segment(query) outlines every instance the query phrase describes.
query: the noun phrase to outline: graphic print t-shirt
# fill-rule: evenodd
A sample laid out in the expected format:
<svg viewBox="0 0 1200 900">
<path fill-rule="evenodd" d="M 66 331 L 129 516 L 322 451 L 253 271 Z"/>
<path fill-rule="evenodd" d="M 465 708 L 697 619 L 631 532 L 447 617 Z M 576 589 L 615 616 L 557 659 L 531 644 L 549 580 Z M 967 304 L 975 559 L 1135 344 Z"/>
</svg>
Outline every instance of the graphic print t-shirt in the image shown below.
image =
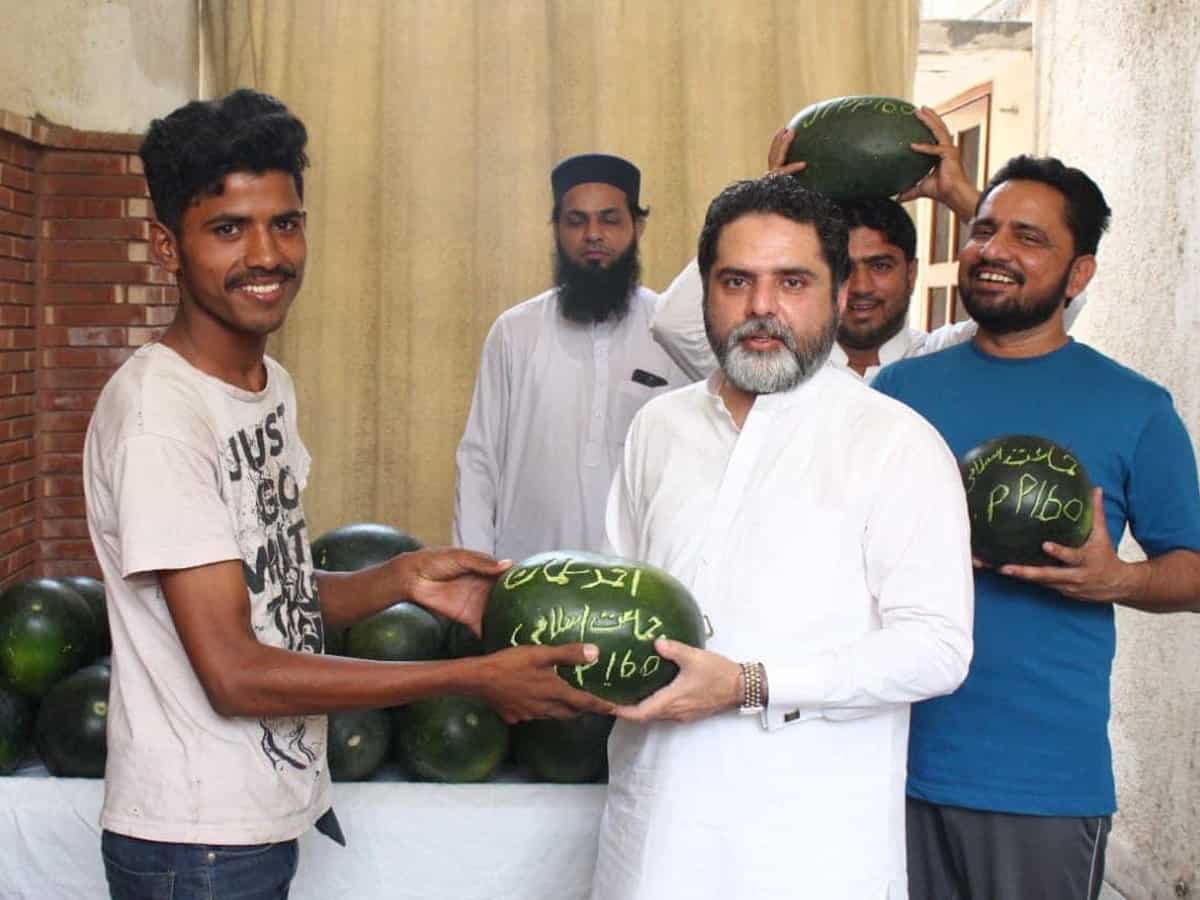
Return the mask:
<svg viewBox="0 0 1200 900">
<path fill-rule="evenodd" d="M 286 370 L 267 358 L 267 386 L 260 392 L 247 392 L 200 372 L 163 344 L 151 344 L 139 349 L 115 374 L 101 394 L 86 436 L 84 470 L 89 530 L 105 577 L 114 647 L 108 718 L 108 749 L 102 827 L 129 836 L 169 842 L 243 844 L 282 841 L 302 834 L 329 805 L 329 780 L 325 760 L 325 717 L 227 718 L 215 713 L 189 662 L 163 597 L 157 572 L 240 559 L 250 601 L 252 630 L 259 642 L 295 651 L 321 653 L 323 632 L 301 499 L 311 461 L 297 432 L 295 392 Z"/>
</svg>

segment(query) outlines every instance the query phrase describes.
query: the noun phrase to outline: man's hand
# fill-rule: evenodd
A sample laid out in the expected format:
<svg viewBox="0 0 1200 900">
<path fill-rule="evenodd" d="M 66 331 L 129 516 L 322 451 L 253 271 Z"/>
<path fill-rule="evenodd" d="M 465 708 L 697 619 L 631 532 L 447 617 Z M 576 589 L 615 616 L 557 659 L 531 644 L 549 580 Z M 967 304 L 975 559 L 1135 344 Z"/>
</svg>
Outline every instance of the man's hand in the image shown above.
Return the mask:
<svg viewBox="0 0 1200 900">
<path fill-rule="evenodd" d="M 788 150 L 794 138 L 795 131 L 785 127 L 776 132 L 772 139 L 768 154 L 768 174 L 796 174 L 806 169 L 806 163 L 802 161 L 793 162 L 789 164 L 785 162 Z"/>
<path fill-rule="evenodd" d="M 573 666 L 594 663 L 600 653 L 595 645 L 575 643 L 561 646 L 523 646 L 510 648 L 479 658 L 481 676 L 472 691 L 490 705 L 510 724 L 537 718 L 569 718 L 584 712 L 612 715 L 615 710 L 614 704 L 568 685 L 557 673 L 556 666 Z"/>
<path fill-rule="evenodd" d="M 718 654 L 698 649 L 674 640 L 660 638 L 655 641 L 655 650 L 663 658 L 679 665 L 679 672 L 670 683 L 635 706 L 616 707 L 618 717 L 640 721 L 663 720 L 686 722 L 698 720 L 737 706 L 741 701 L 741 669 L 738 664 Z"/>
<path fill-rule="evenodd" d="M 465 624 L 478 636 L 481 632 L 481 622 L 491 588 L 497 577 L 512 566 L 511 560 L 497 561 L 485 554 L 458 548 L 431 548 L 402 554 L 389 561 L 399 582 L 398 598 L 410 599 L 428 609 L 442 614 Z"/>
<path fill-rule="evenodd" d="M 1091 533 L 1082 547 L 1072 548 L 1051 542 L 1043 543 L 1043 551 L 1062 562 L 1063 566 L 1030 566 L 1004 565 L 997 570 L 1001 574 L 1036 583 L 1058 591 L 1069 598 L 1096 603 L 1113 603 L 1139 596 L 1144 586 L 1139 582 L 1147 572 L 1144 568 L 1131 565 L 1120 560 L 1112 545 L 1104 516 L 1102 488 L 1093 488 L 1093 521 Z"/>
<path fill-rule="evenodd" d="M 937 114 L 929 107 L 922 107 L 916 111 L 917 118 L 929 127 L 934 134 L 937 142 L 933 144 L 915 143 L 910 146 L 915 151 L 937 157 L 937 162 L 933 170 L 912 187 L 900 194 L 896 199 L 901 203 L 924 197 L 928 197 L 951 208 L 965 221 L 973 217 L 980 193 L 967 175 L 962 165 L 960 152 L 948 128 Z"/>
</svg>

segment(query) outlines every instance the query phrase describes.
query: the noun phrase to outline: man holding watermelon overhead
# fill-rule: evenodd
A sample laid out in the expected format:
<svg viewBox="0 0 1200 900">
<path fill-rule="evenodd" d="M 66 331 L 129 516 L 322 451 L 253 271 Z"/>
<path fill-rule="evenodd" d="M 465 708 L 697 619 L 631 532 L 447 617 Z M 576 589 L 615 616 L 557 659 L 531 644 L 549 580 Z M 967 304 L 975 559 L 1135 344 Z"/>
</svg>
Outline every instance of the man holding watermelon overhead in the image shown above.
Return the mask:
<svg viewBox="0 0 1200 900">
<path fill-rule="evenodd" d="M 457 480 L 453 543 L 515 561 L 552 548 L 601 549 L 605 498 L 632 415 L 650 398 L 689 381 L 650 336 L 649 325 L 658 297 L 640 284 L 639 242 L 649 211 L 640 206 L 641 173 L 631 162 L 613 155 L 589 153 L 563 159 L 551 173 L 556 286 L 504 312 L 493 324 L 484 345 L 469 416 L 456 456 Z"/>
<path fill-rule="evenodd" d="M 828 362 L 871 382 L 882 367 L 897 360 L 928 354 L 971 339 L 977 327 L 973 321 L 951 323 L 929 332 L 907 326 L 910 298 L 918 272 L 916 226 L 899 202 L 927 197 L 952 209 L 965 221 L 972 215 L 979 193 L 963 169 L 957 147 L 943 122 L 933 111 L 923 107 L 915 114 L 936 137 L 937 143 L 914 145 L 914 149 L 937 158 L 936 168 L 894 200 L 884 196 L 841 197 L 838 202 L 850 228 L 850 273 L 845 307 L 840 318 L 837 338 Z M 718 365 L 707 340 L 702 318 L 702 282 L 694 260 L 685 267 L 662 295 L 652 323 L 654 338 L 687 373 L 695 379 L 707 377 Z M 793 132 L 782 128 L 773 138 L 768 155 L 769 171 L 795 173 L 804 172 L 805 162 L 786 163 Z M 1085 297 L 1080 296 L 1067 308 L 1066 323 L 1068 329 L 1085 305 Z"/>
<path fill-rule="evenodd" d="M 914 705 L 910 743 L 908 828 L 910 889 L 913 897 L 1036 900 L 1096 897 L 1101 889 L 1106 839 L 1116 805 L 1108 734 L 1109 682 L 1115 646 L 1114 603 L 1152 612 L 1200 610 L 1200 494 L 1191 442 L 1166 390 L 1066 335 L 1063 307 L 1083 290 L 1096 270 L 1096 250 L 1111 215 L 1100 189 L 1087 175 L 1052 158 L 1018 156 L 993 175 L 980 200 L 959 260 L 959 295 L 980 328 L 972 343 L 887 367 L 874 386 L 926 416 L 958 456 L 1003 435 L 1032 435 L 1068 449 L 1096 485 L 1091 497 L 1093 526 L 1089 538 L 1077 549 L 1047 542 L 1040 549 L 1060 565 L 1001 565 L 976 571 L 975 657 L 964 685 L 952 695 Z M 1128 564 L 1117 556 L 1116 545 L 1127 525 L 1148 559 Z"/>
<path fill-rule="evenodd" d="M 275 98 L 242 89 L 219 101 L 191 103 L 152 123 L 141 150 L 157 220 L 152 225 L 151 252 L 180 285 L 180 308 L 162 340 L 139 348 L 103 388 L 87 432 L 84 471 L 89 529 L 109 594 L 113 645 L 102 847 L 111 894 L 117 900 L 149 898 L 284 898 L 296 867 L 296 837 L 314 825 L 340 840 L 331 809 L 324 711 L 396 705 L 441 692 L 479 695 L 510 720 L 588 710 L 606 713 L 610 705 L 566 686 L 553 666 L 595 660 L 595 647 L 519 648 L 471 660 L 397 664 L 324 656 L 324 628 L 346 625 L 406 597 L 478 629 L 490 584 L 508 566 L 475 552 L 449 549 L 415 551 L 357 573 L 314 572 L 301 499 L 310 461 L 301 439 L 289 373 L 264 353 L 268 335 L 282 326 L 302 281 L 306 257 L 302 196 L 307 131 Z"/>
<path fill-rule="evenodd" d="M 849 268 L 846 225 L 831 201 L 782 175 L 727 187 L 710 205 L 698 248 L 707 331 L 722 368 L 708 379 L 651 401 L 634 419 L 609 497 L 606 533 L 616 553 L 666 569 L 689 588 L 713 627 L 704 650 L 660 638 L 654 649 L 681 667 L 674 681 L 634 707 L 622 707 L 608 746 L 610 775 L 592 900 L 752 900 L 797 897 L 831 900 L 902 900 L 906 895 L 903 786 L 910 703 L 954 690 L 965 675 L 971 654 L 971 572 L 965 502 L 954 459 L 934 430 L 911 411 L 826 363 L 837 329 L 837 305 Z"/>
</svg>

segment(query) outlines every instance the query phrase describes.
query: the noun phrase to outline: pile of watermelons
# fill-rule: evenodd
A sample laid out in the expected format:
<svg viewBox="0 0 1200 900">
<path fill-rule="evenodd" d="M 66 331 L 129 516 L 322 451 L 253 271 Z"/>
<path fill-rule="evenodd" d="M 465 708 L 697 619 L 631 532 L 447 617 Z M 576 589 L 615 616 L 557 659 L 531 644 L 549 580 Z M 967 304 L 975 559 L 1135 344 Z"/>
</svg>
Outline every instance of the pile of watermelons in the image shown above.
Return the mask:
<svg viewBox="0 0 1200 900">
<path fill-rule="evenodd" d="M 423 661 L 476 655 L 519 644 L 561 644 L 584 639 L 602 648 L 597 663 L 559 671 L 567 682 L 619 703 L 633 703 L 672 679 L 676 667 L 654 654 L 653 639 L 664 635 L 702 647 L 705 633 L 700 612 L 684 587 L 662 571 L 614 558 L 565 551 L 533 557 L 510 570 L 493 589 L 481 640 L 465 627 L 404 600 L 328 638 L 325 653 L 385 661 Z M 15 584 L 0 595 L 0 774 L 9 774 L 36 755 L 53 775 L 103 777 L 110 649 L 103 584 L 91 578 L 64 579 L 37 578 Z M 509 726 L 480 699 L 450 695 L 419 701 L 401 707 L 333 713 L 329 718 L 328 760 L 332 777 L 338 781 L 404 777 L 449 782 L 484 782 L 503 770 L 507 778 L 560 782 L 593 782 L 606 776 L 606 745 L 613 718 L 594 715 Z M 419 542 L 394 527 L 360 522 L 329 531 L 311 544 L 314 566 L 327 571 L 355 571 L 421 547 Z"/>
<path fill-rule="evenodd" d="M 401 707 L 333 713 L 329 718 L 328 760 L 334 781 L 403 777 L 444 782 L 476 782 L 490 780 L 502 771 L 506 777 L 559 782 L 582 782 L 600 780 L 606 773 L 606 741 L 613 719 L 605 716 L 586 716 L 571 720 L 526 723 L 512 727 L 483 702 L 473 697 L 451 696 L 422 700 Z M 485 652 L 482 642 L 467 627 L 407 602 L 400 602 L 338 633 L 327 634 L 327 652 L 374 660 L 421 661 L 469 656 Z M 420 544 L 405 533 L 379 524 L 361 523 L 341 527 L 319 537 L 312 545 L 314 566 L 327 571 L 351 571 L 377 564 L 401 553 L 420 548 Z"/>
<path fill-rule="evenodd" d="M 83 575 L 64 578 L 34 578 L 15 583 L 0 594 L 0 775 L 10 774 L 24 763 L 33 763 L 36 755 L 53 775 L 102 778 L 105 761 L 110 642 L 103 583 Z"/>
</svg>

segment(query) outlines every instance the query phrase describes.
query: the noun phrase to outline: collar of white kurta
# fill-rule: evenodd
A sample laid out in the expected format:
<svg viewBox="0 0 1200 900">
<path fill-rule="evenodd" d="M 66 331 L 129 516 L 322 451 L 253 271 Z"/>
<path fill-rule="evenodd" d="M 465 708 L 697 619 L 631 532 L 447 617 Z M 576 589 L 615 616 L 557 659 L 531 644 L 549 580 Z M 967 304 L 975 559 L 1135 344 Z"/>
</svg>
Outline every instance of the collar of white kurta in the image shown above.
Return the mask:
<svg viewBox="0 0 1200 900">
<path fill-rule="evenodd" d="M 924 337 L 924 332 L 906 327 L 880 346 L 878 352 L 879 366 L 869 368 L 877 369 L 907 357 L 914 345 L 919 339 Z M 845 351 L 836 341 L 831 351 L 829 362 L 842 369 L 849 369 L 849 358 Z"/>
<path fill-rule="evenodd" d="M 820 393 L 831 380 L 844 377 L 844 373 L 828 365 L 821 365 L 813 374 L 791 390 L 757 395 L 751 410 L 751 414 L 762 413 L 772 414 L 788 410 L 808 401 L 814 393 Z M 720 394 L 725 377 L 723 371 L 718 369 L 705 380 L 705 389 L 715 410 L 723 418 L 736 430 L 740 430 L 736 425 Z"/>
</svg>

